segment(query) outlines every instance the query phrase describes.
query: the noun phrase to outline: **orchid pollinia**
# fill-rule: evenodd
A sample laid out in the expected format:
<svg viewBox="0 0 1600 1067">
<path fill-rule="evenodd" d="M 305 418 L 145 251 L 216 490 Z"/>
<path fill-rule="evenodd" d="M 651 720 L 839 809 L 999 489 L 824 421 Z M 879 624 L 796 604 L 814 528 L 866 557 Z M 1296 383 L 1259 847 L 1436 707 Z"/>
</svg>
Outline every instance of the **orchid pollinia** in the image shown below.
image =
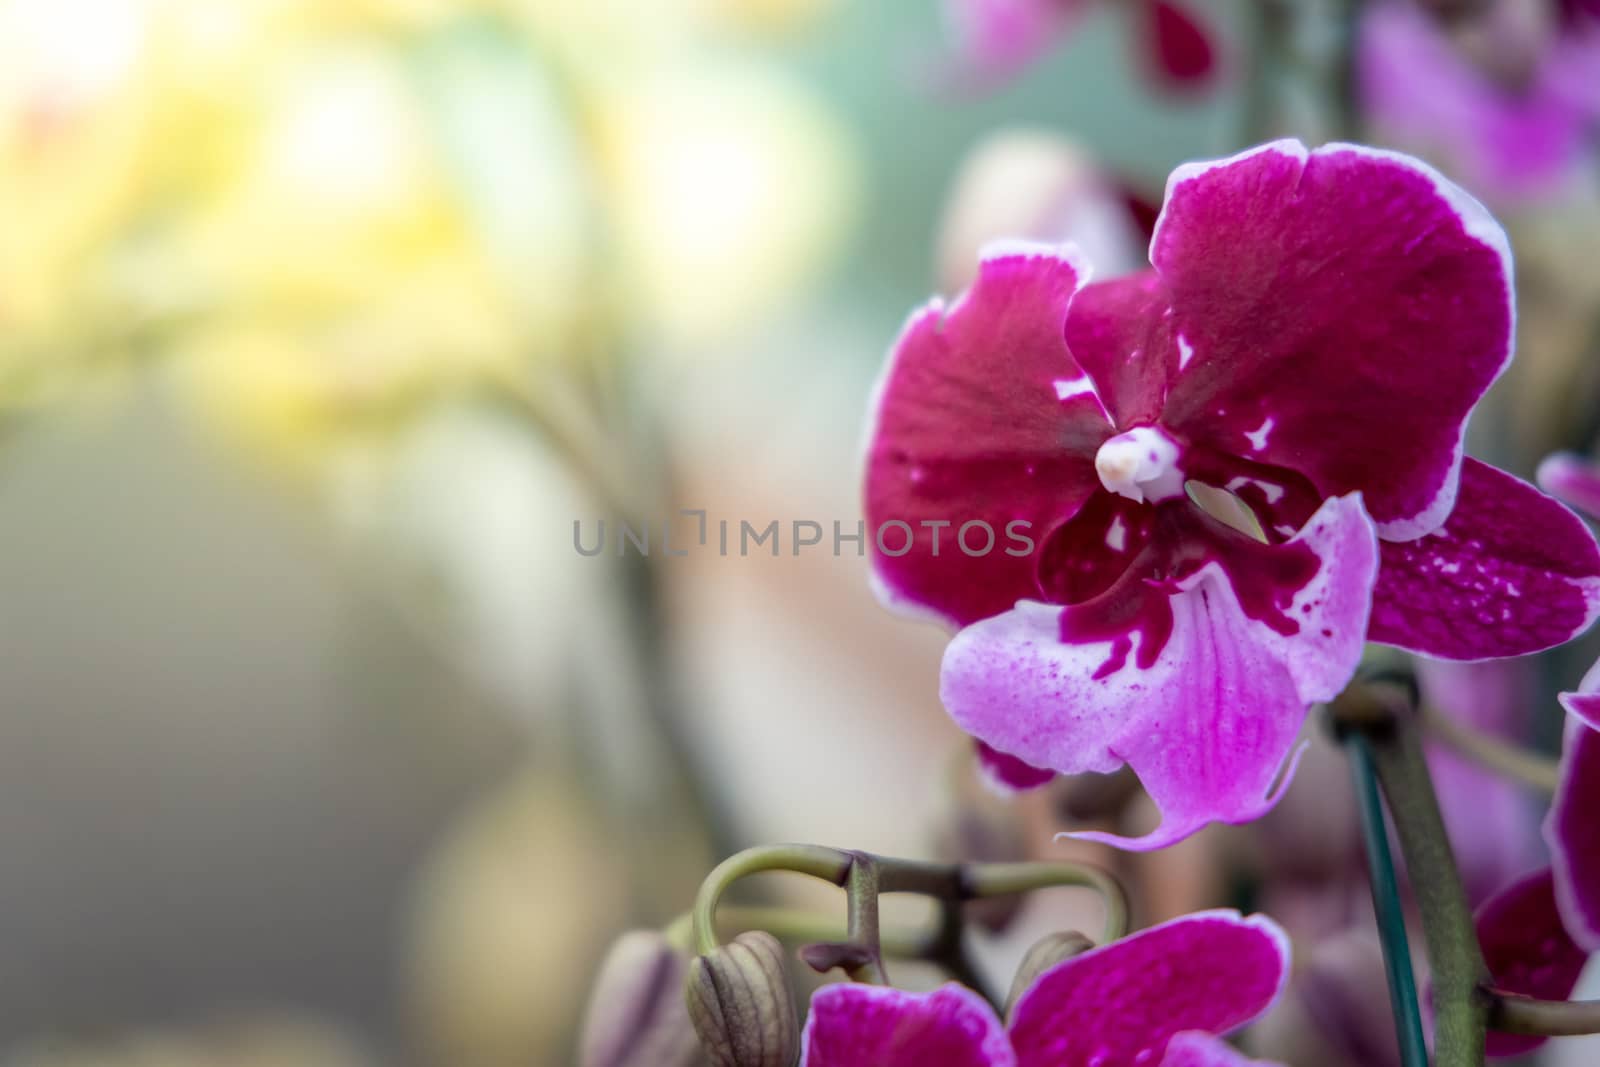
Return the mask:
<svg viewBox="0 0 1600 1067">
<path fill-rule="evenodd" d="M 1138 838 L 1074 830 L 1070 835 L 1140 852 L 1174 844 L 1212 823 L 1246 823 L 1266 813 L 1293 783 L 1298 739 L 1312 705 L 1323 701 L 1372 791 L 1363 815 L 1373 868 L 1393 874 L 1376 785 L 1381 784 L 1414 888 L 1432 973 L 1434 1063 L 1473 1064 L 1555 1033 L 1600 1032 L 1600 1008 L 1566 1002 L 1587 952 L 1600 949 L 1600 854 L 1584 802 L 1600 782 L 1600 669 L 1562 701 L 1573 715 L 1558 794 L 1546 830 L 1554 867 L 1516 882 L 1472 916 L 1414 728 L 1420 720 L 1387 682 L 1351 685 L 1368 641 L 1462 662 L 1525 655 L 1569 641 L 1600 615 L 1600 547 L 1584 522 L 1553 496 L 1463 453 L 1466 420 L 1511 359 L 1515 320 L 1510 245 L 1481 204 L 1422 162 L 1359 145 L 1277 142 L 1172 173 L 1144 272 L 1097 282 L 1074 249 L 1004 243 L 989 250 L 968 293 L 915 311 L 892 349 L 872 407 L 865 463 L 866 522 L 911 531 L 903 552 L 874 555 L 873 583 L 887 605 L 956 630 L 942 661 L 941 698 L 992 779 L 1019 790 L 1065 775 L 1131 768 L 1160 812 L 1159 824 Z M 689 1015 L 712 1062 L 735 1067 L 1226 1067 L 1254 1063 L 1223 1039 L 1273 1006 L 1289 973 L 1289 939 L 1270 919 L 1227 911 L 1195 913 L 1126 937 L 1120 886 L 1099 870 L 1075 864 L 933 865 L 803 845 L 741 852 L 709 875 L 687 928 L 699 954 L 687 980 Z M 1020 975 L 1003 1013 L 980 992 L 960 936 L 964 901 L 1074 883 L 1096 888 L 1107 902 L 1107 931 L 1098 947 L 1073 934 Z M 799 956 L 818 970 L 841 968 L 854 982 L 823 987 L 797 1017 L 777 941 L 765 932 L 718 944 L 716 906 L 723 889 L 746 873 L 795 870 L 847 889 L 850 923 L 842 933 L 777 913 L 746 923 L 808 945 Z M 1401 1004 L 1412 979 L 1398 897 L 1387 910 L 1375 889 L 1406 1067 L 1427 1062 L 1417 997 Z M 916 938 L 880 930 L 879 893 L 919 892 L 940 901 L 940 928 Z M 972 523 L 1031 532 L 1032 553 L 957 551 L 939 532 Z M 956 981 L 920 994 L 890 988 L 882 959 L 897 954 L 939 963 Z M 1600 479 L 1557 463 L 1541 475 L 1547 487 L 1584 507 L 1600 506 Z"/>
</svg>

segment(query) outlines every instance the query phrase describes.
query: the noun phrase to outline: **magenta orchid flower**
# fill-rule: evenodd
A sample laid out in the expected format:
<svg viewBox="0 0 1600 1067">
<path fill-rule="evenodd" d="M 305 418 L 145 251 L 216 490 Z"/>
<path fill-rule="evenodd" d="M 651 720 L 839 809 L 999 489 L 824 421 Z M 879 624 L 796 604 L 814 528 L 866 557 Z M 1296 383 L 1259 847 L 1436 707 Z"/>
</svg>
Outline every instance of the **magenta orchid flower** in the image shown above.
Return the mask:
<svg viewBox="0 0 1600 1067">
<path fill-rule="evenodd" d="M 1436 21 L 1412 3 L 1391 0 L 1371 5 L 1363 20 L 1359 48 L 1359 88 L 1363 108 L 1374 128 L 1385 137 L 1440 158 L 1476 192 L 1498 203 L 1522 202 L 1551 193 L 1592 158 L 1600 116 L 1600 30 L 1587 17 L 1570 20 L 1547 42 L 1527 42 L 1530 69 L 1514 78 L 1494 78 L 1456 47 Z M 1510 42 L 1497 41 L 1498 52 L 1515 51 Z"/>
<path fill-rule="evenodd" d="M 1495 987 L 1506 992 L 1553 1000 L 1565 1000 L 1572 994 L 1589 954 L 1576 944 L 1563 922 L 1557 904 L 1556 883 L 1550 868 L 1523 877 L 1485 901 L 1476 914 L 1477 935 Z M 1544 1043 L 1544 1037 L 1489 1033 L 1486 1052 L 1493 1058 L 1524 1054 Z"/>
<path fill-rule="evenodd" d="M 1513 882 L 1480 907 L 1476 920 L 1479 939 L 1495 985 L 1503 991 L 1552 1000 L 1569 998 L 1591 953 L 1600 950 L 1600 834 L 1594 829 L 1592 813 L 1600 798 L 1600 667 L 1599 663 L 1585 676 L 1577 692 L 1561 694 L 1561 702 L 1569 713 L 1557 790 L 1544 826 L 1544 836 L 1551 855 L 1551 866 Z M 1524 1054 L 1543 1043 L 1545 1038 L 1491 1033 L 1487 1052 L 1496 1057 Z"/>
<path fill-rule="evenodd" d="M 1566 928 L 1578 944 L 1591 951 L 1600 951 L 1600 834 L 1591 815 L 1600 801 L 1600 661 L 1582 679 L 1577 691 L 1560 694 L 1560 702 L 1569 713 L 1557 790 L 1543 832 L 1551 852 L 1555 891 Z M 1545 459 L 1538 472 L 1538 480 L 1547 490 L 1600 520 L 1600 472 L 1573 456 L 1560 454 Z"/>
<path fill-rule="evenodd" d="M 1510 359 L 1513 321 L 1510 252 L 1502 231 L 1480 205 L 1425 165 L 1395 154 L 1342 144 L 1314 151 L 1286 140 L 1173 173 L 1151 247 L 1152 270 L 1091 285 L 1073 253 L 1028 246 L 992 250 L 971 290 L 949 307 L 937 301 L 914 314 L 889 356 L 868 441 L 865 494 L 876 584 L 885 603 L 960 628 L 944 655 L 940 694 L 954 721 L 996 753 L 1036 769 L 1068 774 L 1132 766 L 1163 815 L 1159 827 L 1139 839 L 1079 833 L 1131 849 L 1161 848 L 1213 821 L 1246 822 L 1269 810 L 1292 774 L 1291 750 L 1310 703 L 1332 699 L 1351 678 L 1367 638 L 1453 660 L 1520 655 L 1566 641 L 1589 625 L 1600 606 L 1600 550 L 1581 519 L 1513 476 L 1462 456 L 1466 417 Z M 1199 483 L 1238 509 L 1201 508 L 1189 495 Z"/>
<path fill-rule="evenodd" d="M 988 82 L 1012 74 L 1057 44 L 1093 4 L 1091 0 L 947 0 L 947 13 L 969 74 Z M 1143 63 L 1155 83 L 1169 90 L 1189 89 L 1205 84 L 1214 72 L 1217 53 L 1208 34 L 1181 3 L 1170 0 L 1142 0 L 1130 5 L 1139 21 Z"/>
<path fill-rule="evenodd" d="M 1476 919 L 1479 940 L 1496 987 L 1503 991 L 1552 1000 L 1568 999 L 1590 954 L 1600 950 L 1600 834 L 1591 815 L 1600 800 L 1600 662 L 1583 678 L 1577 691 L 1560 694 L 1561 705 L 1569 712 L 1556 792 L 1542 831 L 1552 860 L 1550 866 L 1514 881 L 1480 906 Z M 1594 517 L 1600 518 L 1600 474 L 1575 456 L 1557 454 L 1542 462 L 1536 479 L 1543 488 Z M 1525 1054 L 1543 1043 L 1546 1038 L 1491 1033 L 1487 1052 L 1497 1057 Z"/>
<path fill-rule="evenodd" d="M 1064 1067 L 1242 1067 L 1250 1063 L 1219 1038 L 1261 1016 L 1280 996 L 1288 975 L 1289 944 L 1285 933 L 1267 918 L 1220 910 L 1183 917 L 1074 957 L 1046 970 L 1018 999 L 1005 1026 L 983 998 L 955 982 L 924 994 L 859 984 L 830 985 L 814 993 L 803 1037 L 802 1067 Z"/>
</svg>

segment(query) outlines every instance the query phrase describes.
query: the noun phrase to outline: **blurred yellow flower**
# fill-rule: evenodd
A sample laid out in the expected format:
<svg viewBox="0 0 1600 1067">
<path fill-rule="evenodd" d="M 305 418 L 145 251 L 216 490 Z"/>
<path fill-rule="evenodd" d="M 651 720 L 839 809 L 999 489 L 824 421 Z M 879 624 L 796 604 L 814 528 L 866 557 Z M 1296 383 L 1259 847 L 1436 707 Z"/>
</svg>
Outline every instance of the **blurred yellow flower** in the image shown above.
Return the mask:
<svg viewBox="0 0 1600 1067">
<path fill-rule="evenodd" d="M 712 348 L 771 314 L 804 285 L 839 241 L 854 185 L 842 132 L 806 88 L 771 64 L 728 51 L 723 29 L 799 9 L 793 0 L 591 0 L 0 0 L 0 208 L 8 222 L 0 253 L 0 382 L 114 359 L 108 348 L 175 353 L 189 395 L 221 425 L 280 452 L 311 457 L 344 434 L 403 426 L 405 414 L 441 395 L 610 358 L 625 340 L 643 339 L 655 350 Z"/>
<path fill-rule="evenodd" d="M 776 310 L 842 237 L 854 182 L 837 127 L 817 102 L 770 68 L 723 59 L 667 68 L 632 79 L 605 96 L 597 109 L 603 173 L 632 290 L 650 326 L 670 342 L 685 346 L 710 345 Z"/>
<path fill-rule="evenodd" d="M 153 150 L 154 99 L 140 76 L 143 26 L 137 5 L 124 0 L 0 0 L 0 220 L 0 389 L 10 404 L 26 398 L 67 369 L 46 365 L 58 337 L 79 333 L 105 301 L 111 280 L 106 265 L 139 202 Z"/>
<path fill-rule="evenodd" d="M 714 19 L 743 28 L 767 32 L 783 32 L 810 24 L 832 10 L 837 0 L 702 0 Z"/>
</svg>

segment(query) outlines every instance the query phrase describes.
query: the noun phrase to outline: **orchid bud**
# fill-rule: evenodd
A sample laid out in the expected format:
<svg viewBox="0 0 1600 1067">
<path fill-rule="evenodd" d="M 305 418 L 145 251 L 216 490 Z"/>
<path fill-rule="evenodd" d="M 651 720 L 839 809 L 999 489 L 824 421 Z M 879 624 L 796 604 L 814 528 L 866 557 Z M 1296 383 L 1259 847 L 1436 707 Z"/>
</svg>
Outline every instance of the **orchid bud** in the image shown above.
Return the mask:
<svg viewBox="0 0 1600 1067">
<path fill-rule="evenodd" d="M 679 991 L 688 962 L 658 931 L 638 930 L 624 934 L 613 945 L 600 966 L 580 1033 L 579 1067 L 692 1067 L 703 1062 L 703 1055 Z"/>
<path fill-rule="evenodd" d="M 1094 947 L 1094 942 L 1078 931 L 1065 931 L 1050 934 L 1033 944 L 1024 956 L 1016 972 L 1004 1009 L 1008 1016 L 1020 998 L 1045 971 L 1066 960 L 1077 956 Z"/>
<path fill-rule="evenodd" d="M 775 937 L 763 931 L 750 931 L 692 961 L 684 988 L 688 1012 L 704 1050 L 717 1067 L 790 1067 L 799 1053 L 799 1026 L 783 948 Z"/>
</svg>

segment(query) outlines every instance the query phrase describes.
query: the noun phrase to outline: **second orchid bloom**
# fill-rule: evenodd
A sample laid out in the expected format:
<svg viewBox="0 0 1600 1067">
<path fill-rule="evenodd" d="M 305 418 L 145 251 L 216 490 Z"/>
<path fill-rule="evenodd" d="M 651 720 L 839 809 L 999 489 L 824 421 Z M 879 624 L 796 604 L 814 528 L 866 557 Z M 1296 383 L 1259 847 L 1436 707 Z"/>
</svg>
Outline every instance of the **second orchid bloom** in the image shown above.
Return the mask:
<svg viewBox="0 0 1600 1067">
<path fill-rule="evenodd" d="M 1563 506 L 1519 479 L 1462 455 L 1466 418 L 1511 359 L 1515 316 L 1510 249 L 1497 222 L 1473 199 L 1421 162 L 1370 148 L 1279 141 L 1219 162 L 1181 166 L 1171 177 L 1146 272 L 1096 283 L 1071 250 L 1001 246 L 986 256 L 972 290 L 949 307 L 937 300 L 912 316 L 886 367 L 868 444 L 865 503 L 869 527 L 905 531 L 879 537 L 874 574 L 886 602 L 960 628 L 945 655 L 940 689 L 949 714 L 991 752 L 991 770 L 1037 783 L 1029 768 L 1065 774 L 1133 767 L 1163 815 L 1160 826 L 1139 839 L 1080 833 L 1138 850 L 1166 846 L 1215 821 L 1243 823 L 1269 810 L 1293 771 L 1285 769 L 1310 703 L 1332 699 L 1352 677 L 1367 639 L 1450 660 L 1522 655 L 1562 643 L 1589 626 L 1600 607 L 1600 550 L 1585 525 Z M 955 534 L 967 524 L 1025 535 L 1035 550 L 1021 553 Z"/>
</svg>

